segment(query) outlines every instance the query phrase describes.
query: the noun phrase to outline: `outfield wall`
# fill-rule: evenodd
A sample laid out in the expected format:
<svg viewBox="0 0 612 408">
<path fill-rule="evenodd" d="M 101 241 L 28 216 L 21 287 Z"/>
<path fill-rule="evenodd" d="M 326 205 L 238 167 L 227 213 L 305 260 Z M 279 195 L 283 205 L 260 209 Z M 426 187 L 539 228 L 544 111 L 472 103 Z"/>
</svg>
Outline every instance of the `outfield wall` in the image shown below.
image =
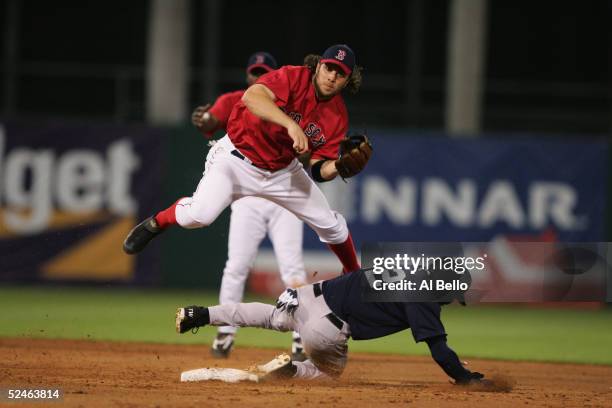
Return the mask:
<svg viewBox="0 0 612 408">
<path fill-rule="evenodd" d="M 191 128 L 158 128 L 99 124 L 0 122 L 0 281 L 117 282 L 140 285 L 217 287 L 227 251 L 228 210 L 210 228 L 195 231 L 171 230 L 138 257 L 128 257 L 121 252 L 121 241 L 135 222 L 172 203 L 176 198 L 191 194 L 201 176 L 208 146 L 205 139 Z M 458 140 L 427 132 L 373 130 L 374 156 L 364 173 L 346 183 L 340 180 L 321 185 L 332 206 L 345 214 L 358 247 L 364 240 L 389 241 L 485 241 L 501 236 L 535 240 L 605 241 L 610 163 L 608 143 L 528 135 L 497 135 L 480 139 Z M 306 227 L 305 240 L 307 270 L 334 273 L 339 264 Z M 265 242 L 255 266 L 256 274 L 276 274 L 269 242 Z"/>
</svg>

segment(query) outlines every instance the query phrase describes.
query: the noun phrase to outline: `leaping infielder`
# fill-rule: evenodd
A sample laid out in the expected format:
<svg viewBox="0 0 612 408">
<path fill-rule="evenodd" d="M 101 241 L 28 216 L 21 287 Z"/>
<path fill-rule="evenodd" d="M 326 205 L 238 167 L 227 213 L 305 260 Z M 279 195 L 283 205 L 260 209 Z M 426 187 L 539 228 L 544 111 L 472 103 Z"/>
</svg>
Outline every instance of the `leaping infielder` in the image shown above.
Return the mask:
<svg viewBox="0 0 612 408">
<path fill-rule="evenodd" d="M 232 202 L 228 243 L 228 256 L 223 273 L 219 297 L 220 304 L 237 303 L 242 301 L 247 278 L 255 260 L 261 241 L 268 235 L 273 246 L 281 278 L 286 287 L 297 287 L 307 283 L 302 254 L 303 230 L 303 222 L 290 212 L 265 198 L 250 196 Z M 212 106 L 208 104 L 196 108 L 192 115 L 192 123 L 206 138 L 210 138 L 216 130 L 226 129 L 232 109 L 241 99 L 246 90 L 238 90 L 220 95 Z M 248 86 L 253 85 L 260 76 L 277 69 L 276 59 L 268 52 L 256 52 L 249 57 L 246 69 L 246 81 Z M 212 344 L 211 352 L 214 357 L 228 358 L 234 345 L 237 328 L 232 326 L 221 326 Z M 292 359 L 298 361 L 305 359 L 299 334 L 294 331 L 292 343 Z"/>
<path fill-rule="evenodd" d="M 181 198 L 168 208 L 143 221 L 130 232 L 124 243 L 124 250 L 131 255 L 142 251 L 149 242 L 171 225 L 177 224 L 184 228 L 198 228 L 210 225 L 228 205 L 242 197 L 251 196 L 263 197 L 287 209 L 310 226 L 338 257 L 345 271 L 359 270 L 359 266 L 354 245 L 345 220 L 339 213 L 332 211 L 325 197 L 313 180 L 320 182 L 332 180 L 338 175 L 344 178 L 351 177 L 363 170 L 372 152 L 371 145 L 365 136 L 347 139 L 348 116 L 341 93 L 345 88 L 357 92 L 361 83 L 361 69 L 357 66 L 354 52 L 347 45 L 335 45 L 328 48 L 321 56 L 308 56 L 304 66 L 286 66 L 264 75 L 244 93 L 240 101 L 234 108 L 228 121 L 227 134 L 212 147 L 207 156 L 204 174 L 192 196 Z M 297 160 L 297 156 L 311 150 L 311 179 Z"/>
</svg>

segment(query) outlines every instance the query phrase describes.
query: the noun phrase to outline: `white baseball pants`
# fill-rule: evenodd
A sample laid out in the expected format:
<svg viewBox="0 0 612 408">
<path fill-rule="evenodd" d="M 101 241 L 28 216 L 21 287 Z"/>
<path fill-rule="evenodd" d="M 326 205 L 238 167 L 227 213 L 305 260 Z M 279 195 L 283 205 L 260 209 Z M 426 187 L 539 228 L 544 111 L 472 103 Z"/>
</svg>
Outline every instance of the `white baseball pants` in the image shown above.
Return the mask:
<svg viewBox="0 0 612 408">
<path fill-rule="evenodd" d="M 347 240 L 349 232 L 345 221 L 341 214 L 332 211 L 323 193 L 306 173 L 299 161 L 295 159 L 286 168 L 273 172 L 258 168 L 231 154 L 235 148 L 227 135 L 215 144 L 208 153 L 204 173 L 193 196 L 180 199 L 176 208 L 176 219 L 178 224 L 185 228 L 196 228 L 210 225 L 229 204 L 245 196 L 257 196 L 270 200 L 290 211 L 310 226 L 317 234 L 322 242 L 332 244 L 341 244 Z"/>
<path fill-rule="evenodd" d="M 242 302 L 246 281 L 255 260 L 260 243 L 268 233 L 272 243 L 279 268 L 281 278 L 286 287 L 298 287 L 307 283 L 302 254 L 303 232 L 303 223 L 294 215 L 271 201 L 258 197 L 244 197 L 232 203 L 228 243 L 228 256 L 223 273 L 219 297 L 220 305 Z M 219 333 L 235 333 L 238 328 L 230 326 L 219 327 Z"/>
</svg>

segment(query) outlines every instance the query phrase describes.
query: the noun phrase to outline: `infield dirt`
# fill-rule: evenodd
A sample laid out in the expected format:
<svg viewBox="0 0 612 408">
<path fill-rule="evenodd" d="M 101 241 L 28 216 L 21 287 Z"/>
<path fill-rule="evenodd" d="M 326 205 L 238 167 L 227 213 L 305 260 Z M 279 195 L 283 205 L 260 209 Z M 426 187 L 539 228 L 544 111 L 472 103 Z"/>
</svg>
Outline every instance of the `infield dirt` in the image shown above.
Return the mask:
<svg viewBox="0 0 612 408">
<path fill-rule="evenodd" d="M 512 379 L 514 386 L 510 392 L 485 392 L 457 387 L 449 384 L 446 376 L 430 358 L 377 354 L 350 354 L 348 366 L 340 380 L 335 382 L 317 382 L 291 381 L 280 383 L 249 383 L 229 384 L 218 382 L 182 383 L 178 380 L 182 371 L 202 367 L 224 367 L 241 368 L 268 361 L 283 350 L 237 348 L 229 360 L 217 360 L 210 358 L 208 346 L 179 345 L 15 338 L 0 340 L 0 388 L 61 388 L 65 395 L 60 403 L 0 403 L 4 406 L 101 407 L 267 407 L 384 407 L 388 406 L 449 407 L 531 407 L 536 406 L 559 407 L 612 407 L 612 366 L 473 360 L 468 361 L 471 369 Z"/>
</svg>

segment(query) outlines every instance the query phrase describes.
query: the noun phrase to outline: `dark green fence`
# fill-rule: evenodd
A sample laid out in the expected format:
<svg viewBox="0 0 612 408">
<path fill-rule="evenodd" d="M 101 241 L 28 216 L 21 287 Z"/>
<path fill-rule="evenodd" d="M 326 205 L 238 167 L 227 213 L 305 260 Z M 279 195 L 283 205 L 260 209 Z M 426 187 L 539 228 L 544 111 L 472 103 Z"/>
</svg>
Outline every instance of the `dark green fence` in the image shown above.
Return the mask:
<svg viewBox="0 0 612 408">
<path fill-rule="evenodd" d="M 162 255 L 162 286 L 203 287 L 218 289 L 220 282 L 227 253 L 227 241 L 230 211 L 228 207 L 222 214 L 211 226 L 205 228 L 190 230 L 175 228 L 170 229 L 163 238 Z M 190 126 L 186 126 L 178 128 L 169 128 L 167 133 L 166 146 L 166 164 L 167 168 L 164 172 L 163 193 L 166 198 L 167 206 L 182 196 L 190 196 L 195 190 L 203 172 L 206 155 L 209 149 L 207 140 Z"/>
</svg>

